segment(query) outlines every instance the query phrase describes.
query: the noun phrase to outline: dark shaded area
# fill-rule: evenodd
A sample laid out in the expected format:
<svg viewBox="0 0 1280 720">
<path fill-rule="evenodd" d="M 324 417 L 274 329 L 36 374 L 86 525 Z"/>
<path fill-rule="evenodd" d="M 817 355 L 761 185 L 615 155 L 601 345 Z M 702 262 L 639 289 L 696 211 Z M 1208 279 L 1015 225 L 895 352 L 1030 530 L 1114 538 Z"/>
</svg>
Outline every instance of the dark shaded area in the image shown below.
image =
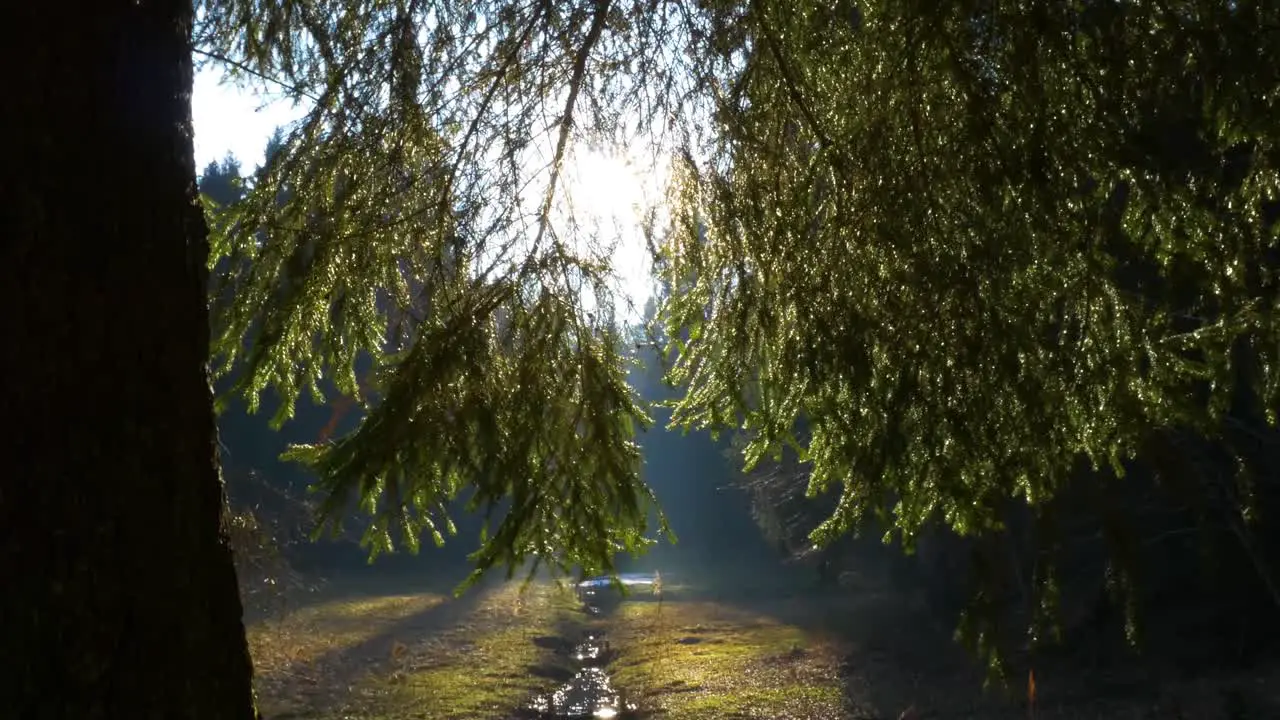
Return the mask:
<svg viewBox="0 0 1280 720">
<path fill-rule="evenodd" d="M 1161 708 L 1156 717 L 1176 717 L 1170 686 L 1212 697 L 1226 693 L 1205 717 L 1270 717 L 1280 714 L 1280 697 L 1252 678 L 1272 677 L 1280 644 L 1280 617 L 1271 587 L 1277 546 L 1274 431 L 1256 423 L 1209 440 L 1184 431 L 1155 435 L 1143 457 L 1126 464 L 1124 479 L 1082 465 L 1075 483 L 1037 512 L 1014 500 L 999 510 L 1007 531 L 965 539 L 932 523 L 908 555 L 897 541 L 885 545 L 874 523 L 861 538 L 844 538 L 824 550 L 794 552 L 800 583 L 792 597 L 745 596 L 737 600 L 804 627 L 846 638 L 856 646 L 846 670 L 884 712 L 897 712 L 910 703 L 956 707 L 955 717 L 1020 717 L 1011 707 L 1025 702 L 1029 672 L 1036 672 L 1041 706 L 1060 704 L 1074 711 L 1061 717 L 1103 717 L 1133 707 Z M 767 530 L 795 548 L 830 510 L 829 500 L 803 498 L 807 475 L 791 458 L 744 480 Z M 986 618 L 1004 659 L 1007 699 L 981 693 L 985 656 L 955 642 L 952 635 L 967 615 Z M 1239 442 L 1254 473 L 1248 523 L 1243 520 L 1235 466 L 1222 444 Z M 1034 603 L 1031 585 L 1053 560 L 1059 605 L 1048 614 Z M 921 678 L 913 693 L 886 679 L 906 669 Z M 1123 586 L 1117 562 L 1125 562 L 1135 585 Z M 1225 704 L 1246 708 L 1243 715 L 1229 715 Z M 1027 626 L 1039 627 L 1039 636 L 1028 636 Z"/>
<path fill-rule="evenodd" d="M 0 55 L 15 72 L 5 90 L 7 141 L 0 167 L 0 302 L 1 406 L 12 421 L 0 438 L 6 465 L 0 488 L 0 624 L 4 638 L 0 688 L 6 717 L 28 718 L 180 717 L 253 718 L 249 668 L 231 552 L 219 530 L 224 501 L 214 462 L 215 432 L 204 365 L 208 355 L 205 279 L 206 233 L 191 183 L 195 170 L 190 134 L 191 2 L 66 5 L 42 3 L 7 6 L 0 13 Z M 199 658 L 200 672 L 191 672 L 190 658 Z"/>
<path fill-rule="evenodd" d="M 677 397 L 677 391 L 662 381 L 669 359 L 656 349 L 654 339 L 637 329 L 634 361 L 628 380 L 643 401 L 651 404 L 652 427 L 638 437 L 644 459 L 643 476 L 656 495 L 677 540 L 673 546 L 663 540 L 640 559 L 625 561 L 623 571 L 699 575 L 711 568 L 717 577 L 735 576 L 746 582 L 755 574 L 776 564 L 777 555 L 753 520 L 749 497 L 736 486 L 734 468 L 727 455 L 731 449 L 731 437 L 727 433 L 715 438 L 707 431 L 686 432 L 668 428 L 672 411 L 662 404 Z M 662 296 L 649 300 L 642 323 L 651 323 Z"/>
</svg>

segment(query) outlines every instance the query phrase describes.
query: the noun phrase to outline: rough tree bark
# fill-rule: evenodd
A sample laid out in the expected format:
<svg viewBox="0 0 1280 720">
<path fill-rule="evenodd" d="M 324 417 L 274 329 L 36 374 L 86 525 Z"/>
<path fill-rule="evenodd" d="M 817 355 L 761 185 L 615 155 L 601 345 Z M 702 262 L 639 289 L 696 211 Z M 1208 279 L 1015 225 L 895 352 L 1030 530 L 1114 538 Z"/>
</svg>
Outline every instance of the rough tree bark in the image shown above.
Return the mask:
<svg viewBox="0 0 1280 720">
<path fill-rule="evenodd" d="M 189 45 L 193 10 L 190 0 L 106 0 L 66 3 L 41 1 L 0 3 L 0 56 L 8 73 L 1 106 L 7 131 L 0 155 L 0 405 L 7 420 L 0 450 L 0 715 L 18 718 L 253 718 L 251 672 L 231 554 L 221 523 L 225 498 L 216 465 L 216 431 L 206 370 L 208 323 L 205 289 L 206 227 L 196 200 L 190 105 L 193 76 Z"/>
</svg>

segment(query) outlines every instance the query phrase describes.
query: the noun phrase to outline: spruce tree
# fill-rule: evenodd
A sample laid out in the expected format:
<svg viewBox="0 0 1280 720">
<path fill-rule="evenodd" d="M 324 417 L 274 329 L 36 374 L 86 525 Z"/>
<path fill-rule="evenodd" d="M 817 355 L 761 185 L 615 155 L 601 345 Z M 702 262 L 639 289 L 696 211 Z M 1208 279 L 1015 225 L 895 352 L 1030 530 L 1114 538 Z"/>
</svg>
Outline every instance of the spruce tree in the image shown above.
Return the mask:
<svg viewBox="0 0 1280 720">
<path fill-rule="evenodd" d="M 5 717 L 98 720 L 121 718 L 253 718 L 250 663 L 231 553 L 222 524 L 226 502 L 218 474 L 215 421 L 206 366 L 209 354 L 206 286 L 207 234 L 196 188 L 191 126 L 191 4 L 178 2 L 5 4 L 0 12 L 0 56 L 13 70 L 4 100 L 10 140 L 0 167 L 0 299 L 0 359 L 3 405 L 10 421 L 0 441 L 7 468 L 0 482 L 0 635 L 4 636 L 0 683 Z"/>
<path fill-rule="evenodd" d="M 1115 528 L 1136 522 L 1109 505 L 1107 488 L 1123 482 L 1134 460 L 1155 460 L 1183 435 L 1230 440 L 1229 427 L 1275 425 L 1280 399 L 1280 257 L 1275 220 L 1280 201 L 1280 127 L 1273 122 L 1280 70 L 1257 60 L 1280 52 L 1280 9 L 1270 2 L 1000 3 L 716 3 L 733 52 L 714 70 L 718 119 L 709 150 L 682 162 L 677 183 L 676 230 L 665 245 L 666 274 L 676 291 L 664 309 L 669 326 L 687 331 L 673 378 L 689 384 L 675 421 L 698 426 L 744 425 L 748 466 L 792 445 L 808 465 L 808 493 L 834 492 L 839 501 L 812 537 L 824 544 L 878 517 L 908 544 L 932 520 L 966 536 L 1002 531 L 1009 502 L 1040 509 L 1085 476 L 1102 479 L 1089 510 Z M 1234 512 L 1242 529 L 1257 515 L 1256 436 L 1226 446 L 1239 461 Z M 1055 568 L 1043 562 L 1035 582 L 1037 599 L 1051 611 L 1056 597 Z M 1116 546 L 1115 584 L 1132 591 L 1135 568 Z M 990 627 L 972 621 L 970 637 L 993 662 Z M 1047 534 L 1054 518 L 1038 514 Z"/>
<path fill-rule="evenodd" d="M 354 358 L 369 351 L 380 379 L 364 426 L 334 445 L 296 451 L 321 472 L 335 518 L 358 496 L 408 539 L 433 517 L 421 508 L 470 478 L 484 504 L 514 492 L 516 505 L 482 555 L 482 565 L 554 549 L 563 563 L 608 569 L 610 548 L 637 544 L 643 516 L 628 429 L 641 419 L 619 374 L 607 262 L 553 212 L 564 154 L 578 142 L 644 139 L 676 158 L 669 222 L 649 225 L 671 298 L 662 307 L 679 387 L 676 425 L 746 429 L 748 466 L 790 444 L 811 469 L 809 492 L 838 491 L 834 510 L 813 536 L 821 544 L 857 529 L 870 514 L 910 541 L 932 519 L 963 535 L 1000 530 L 1008 501 L 1039 508 L 1073 482 L 1081 465 L 1120 479 L 1127 463 L 1169 432 L 1213 436 L 1242 415 L 1274 423 L 1277 402 L 1276 247 L 1276 128 L 1268 120 L 1280 72 L 1254 61 L 1277 50 L 1277 10 L 1264 3 L 1175 2 L 1134 5 L 1100 0 L 1059 7 L 964 2 L 941 6 L 911 2 L 494 2 L 211 6 L 203 43 L 250 74 L 272 78 L 315 105 L 219 235 L 218 252 L 251 259 L 238 306 L 221 320 L 216 348 L 228 367 L 244 362 L 246 394 L 272 383 L 295 398 L 329 370 L 352 393 Z M 511 479 L 534 476 L 570 497 L 592 497 L 602 469 L 618 493 L 575 504 L 574 527 L 613 527 L 612 541 L 555 530 L 565 519 Z M 576 413 L 609 419 L 581 458 L 555 440 L 518 445 L 485 440 L 581 428 Z M 528 379 L 577 369 L 572 398 L 555 394 L 568 377 L 516 395 L 491 391 L 512 381 L 495 368 L 514 359 Z M 382 298 L 415 321 L 388 347 Z M 467 338 L 469 371 L 452 375 L 459 362 L 445 338 Z M 425 422 L 468 429 L 447 437 L 408 429 Z M 519 424 L 534 406 L 552 413 L 537 429 Z M 1052 572 L 1036 581 L 1051 605 Z M 273 206 L 285 190 L 292 195 L 285 213 Z"/>
<path fill-rule="evenodd" d="M 1063 490 L 1080 459 L 1118 475 L 1153 435 L 1174 428 L 1209 436 L 1241 409 L 1274 422 L 1277 400 L 1275 103 L 1280 11 L 1273 3 L 1185 1 L 1069 4 L 607 0 L 318 2 L 243 0 L 198 2 L 199 29 L 188 3 L 141 0 L 116 7 L 18 3 L 0 13 L 7 64 L 21 69 L 9 96 L 21 129 L 1 173 L 6 229 L 3 294 L 5 387 L 10 403 L 31 413 L 4 446 L 21 474 L 1 495 L 6 627 L 18 627 L 18 702 L 51 703 L 43 716 L 244 716 L 249 676 L 229 555 L 217 525 L 221 508 L 204 358 L 251 401 L 270 386 L 284 399 L 281 422 L 301 397 L 323 395 L 323 377 L 367 406 L 354 434 L 292 453 L 317 471 L 331 521 L 360 504 L 375 519 L 367 540 L 375 552 L 449 529 L 442 507 L 466 485 L 498 518 L 476 561 L 481 568 L 539 558 L 562 568 L 609 569 L 617 550 L 642 547 L 651 496 L 639 481 L 634 431 L 647 420 L 625 382 L 610 259 L 558 211 L 563 163 L 575 144 L 648 138 L 678 157 L 671 228 L 653 224 L 672 298 L 664 307 L 680 398 L 676 423 L 749 429 L 749 462 L 792 442 L 812 468 L 813 492 L 839 485 L 837 509 L 815 537 L 824 542 L 881 513 L 909 537 L 933 516 L 964 533 L 994 527 L 1004 498 L 1035 505 Z M 195 199 L 189 116 L 190 48 L 237 73 L 277 84 L 312 105 L 235 206 L 215 214 L 210 254 Z M 204 263 L 224 282 L 207 348 Z M 88 171 L 113 177 L 105 192 L 83 192 Z M 373 368 L 366 388 L 356 380 L 360 361 Z"/>
</svg>

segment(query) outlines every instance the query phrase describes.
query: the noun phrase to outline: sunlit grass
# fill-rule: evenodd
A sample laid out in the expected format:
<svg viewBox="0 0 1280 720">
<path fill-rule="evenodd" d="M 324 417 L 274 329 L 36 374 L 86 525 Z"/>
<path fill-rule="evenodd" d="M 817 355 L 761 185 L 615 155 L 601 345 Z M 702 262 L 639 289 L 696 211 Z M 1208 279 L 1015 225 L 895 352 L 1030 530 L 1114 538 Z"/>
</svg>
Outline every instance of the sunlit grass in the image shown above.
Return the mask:
<svg viewBox="0 0 1280 720">
<path fill-rule="evenodd" d="M 550 584 L 533 584 L 522 594 L 519 583 L 510 583 L 484 596 L 466 616 L 417 636 L 398 639 L 382 672 L 368 673 L 352 686 L 340 706 L 308 717 L 371 720 L 456 720 L 502 717 L 548 686 L 547 672 L 551 653 L 533 642 L 538 637 L 558 634 L 560 623 L 576 610 L 571 594 Z"/>
<path fill-rule="evenodd" d="M 339 599 L 301 608 L 278 619 L 261 620 L 247 626 L 246 633 L 255 671 L 255 684 L 261 710 L 269 715 L 286 713 L 310 704 L 311 698 L 327 689 L 325 684 L 334 682 L 334 674 L 352 660 L 342 656 L 353 649 L 388 634 L 397 623 L 407 618 L 433 610 L 449 600 L 447 595 L 434 593 L 413 594 Z M 395 640 L 387 638 L 382 647 L 366 648 L 365 656 L 392 653 Z"/>
<path fill-rule="evenodd" d="M 844 691 L 836 670 L 838 657 L 836 649 L 796 628 L 769 618 L 707 602 L 666 602 L 662 603 L 626 603 L 619 609 L 612 633 L 614 649 L 619 653 L 614 676 L 620 686 L 641 691 L 645 705 L 678 718 L 829 718 L 843 715 Z"/>
<path fill-rule="evenodd" d="M 398 708 L 418 710 L 418 717 L 445 718 L 479 718 L 499 715 L 518 706 L 544 687 L 546 680 L 530 671 L 539 665 L 541 650 L 531 642 L 529 629 L 521 627 L 483 633 L 470 642 L 464 641 L 465 656 L 429 659 L 417 665 L 410 665 L 391 682 L 399 681 L 399 690 L 390 701 L 388 711 Z M 530 629 L 550 631 L 544 624 Z"/>
<path fill-rule="evenodd" d="M 548 681 L 540 671 L 549 660 L 547 651 L 533 643 L 536 637 L 557 635 L 560 626 L 575 610 L 572 595 L 550 584 L 532 584 L 523 594 L 514 582 L 490 597 L 464 625 L 413 650 L 394 680 L 400 686 L 393 702 L 402 707 L 413 708 L 424 718 L 478 718 L 498 716 L 515 708 L 546 687 Z"/>
<path fill-rule="evenodd" d="M 487 592 L 476 590 L 475 607 L 465 607 L 466 613 L 434 614 L 452 599 L 443 594 L 390 595 L 339 600 L 302 608 L 280 619 L 253 624 L 248 631 L 257 674 L 259 707 L 267 717 L 304 717 L 319 720 L 366 718 L 370 719 L 483 717 L 512 709 L 546 683 L 528 670 L 542 651 L 531 641 L 537 634 L 552 632 L 558 613 L 570 606 L 563 592 L 550 585 L 533 585 L 522 594 L 518 582 Z"/>
<path fill-rule="evenodd" d="M 392 624 L 409 616 L 432 609 L 449 599 L 445 595 L 428 593 L 338 600 L 302 608 L 279 619 L 259 621 L 248 626 L 246 632 L 257 675 L 268 675 L 294 663 L 310 663 L 325 655 L 341 651 L 378 636 Z"/>
<path fill-rule="evenodd" d="M 566 661 L 538 638 L 572 639 L 586 626 L 606 631 L 618 656 L 610 668 L 617 685 L 643 706 L 675 718 L 827 718 L 843 716 L 843 689 L 837 674 L 837 649 L 799 629 L 771 617 L 707 601 L 627 601 L 612 614 L 598 618 L 583 616 L 571 592 L 543 581 L 522 589 L 512 582 L 476 596 L 469 606 L 440 607 L 452 601 L 442 594 L 392 595 L 335 601 L 298 610 L 282 620 L 256 624 L 249 630 L 259 674 L 259 705 L 268 718 L 292 717 L 319 720 L 447 720 L 503 718 L 536 694 L 554 688 L 572 672 Z"/>
</svg>

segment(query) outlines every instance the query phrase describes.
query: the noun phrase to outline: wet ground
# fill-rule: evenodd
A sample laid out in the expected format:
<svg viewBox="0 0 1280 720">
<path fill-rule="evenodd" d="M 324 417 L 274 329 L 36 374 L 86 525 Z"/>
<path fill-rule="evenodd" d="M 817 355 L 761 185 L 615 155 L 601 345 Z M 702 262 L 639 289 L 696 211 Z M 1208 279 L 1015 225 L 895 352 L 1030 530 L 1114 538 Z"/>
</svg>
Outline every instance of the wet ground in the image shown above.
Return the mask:
<svg viewBox="0 0 1280 720">
<path fill-rule="evenodd" d="M 405 720 L 409 718 L 669 717 L 686 718 L 846 718 L 836 646 L 795 626 L 707 598 L 655 593 L 651 584 L 635 583 L 626 603 L 584 597 L 573 588 L 540 581 L 522 589 L 520 583 L 493 585 L 455 600 L 442 593 L 350 598 L 312 604 L 285 617 L 250 626 L 260 706 L 266 718 Z"/>
<path fill-rule="evenodd" d="M 266 719 L 305 718 L 317 720 L 522 719 L 557 717 L 720 719 L 894 719 L 913 706 L 916 718 L 1117 718 L 1239 719 L 1280 717 L 1266 709 L 1231 715 L 1223 702 L 1223 688 L 1255 697 L 1280 686 L 1277 672 L 1170 683 L 1136 681 L 1127 692 L 1114 692 L 1112 679 L 1100 671 L 1039 678 L 1039 697 L 1033 716 L 1024 697 L 982 693 L 981 673 L 949 639 L 946 629 L 935 627 L 901 597 L 877 592 L 874 587 L 824 595 L 745 587 L 719 591 L 667 581 L 632 581 L 629 599 L 618 603 L 612 589 L 558 587 L 550 582 L 490 584 L 455 600 L 443 590 L 345 597 L 318 602 L 249 628 L 260 707 Z"/>
<path fill-rule="evenodd" d="M 585 632 L 581 639 L 570 647 L 561 638 L 552 638 L 553 644 L 566 653 L 575 670 L 571 678 L 551 692 L 538 695 L 516 713 L 516 717 L 537 720 L 548 718 L 617 718 L 637 715 L 639 708 L 635 703 L 628 701 L 612 680 L 608 666 L 614 656 L 611 646 L 603 634 L 598 632 Z"/>
</svg>

